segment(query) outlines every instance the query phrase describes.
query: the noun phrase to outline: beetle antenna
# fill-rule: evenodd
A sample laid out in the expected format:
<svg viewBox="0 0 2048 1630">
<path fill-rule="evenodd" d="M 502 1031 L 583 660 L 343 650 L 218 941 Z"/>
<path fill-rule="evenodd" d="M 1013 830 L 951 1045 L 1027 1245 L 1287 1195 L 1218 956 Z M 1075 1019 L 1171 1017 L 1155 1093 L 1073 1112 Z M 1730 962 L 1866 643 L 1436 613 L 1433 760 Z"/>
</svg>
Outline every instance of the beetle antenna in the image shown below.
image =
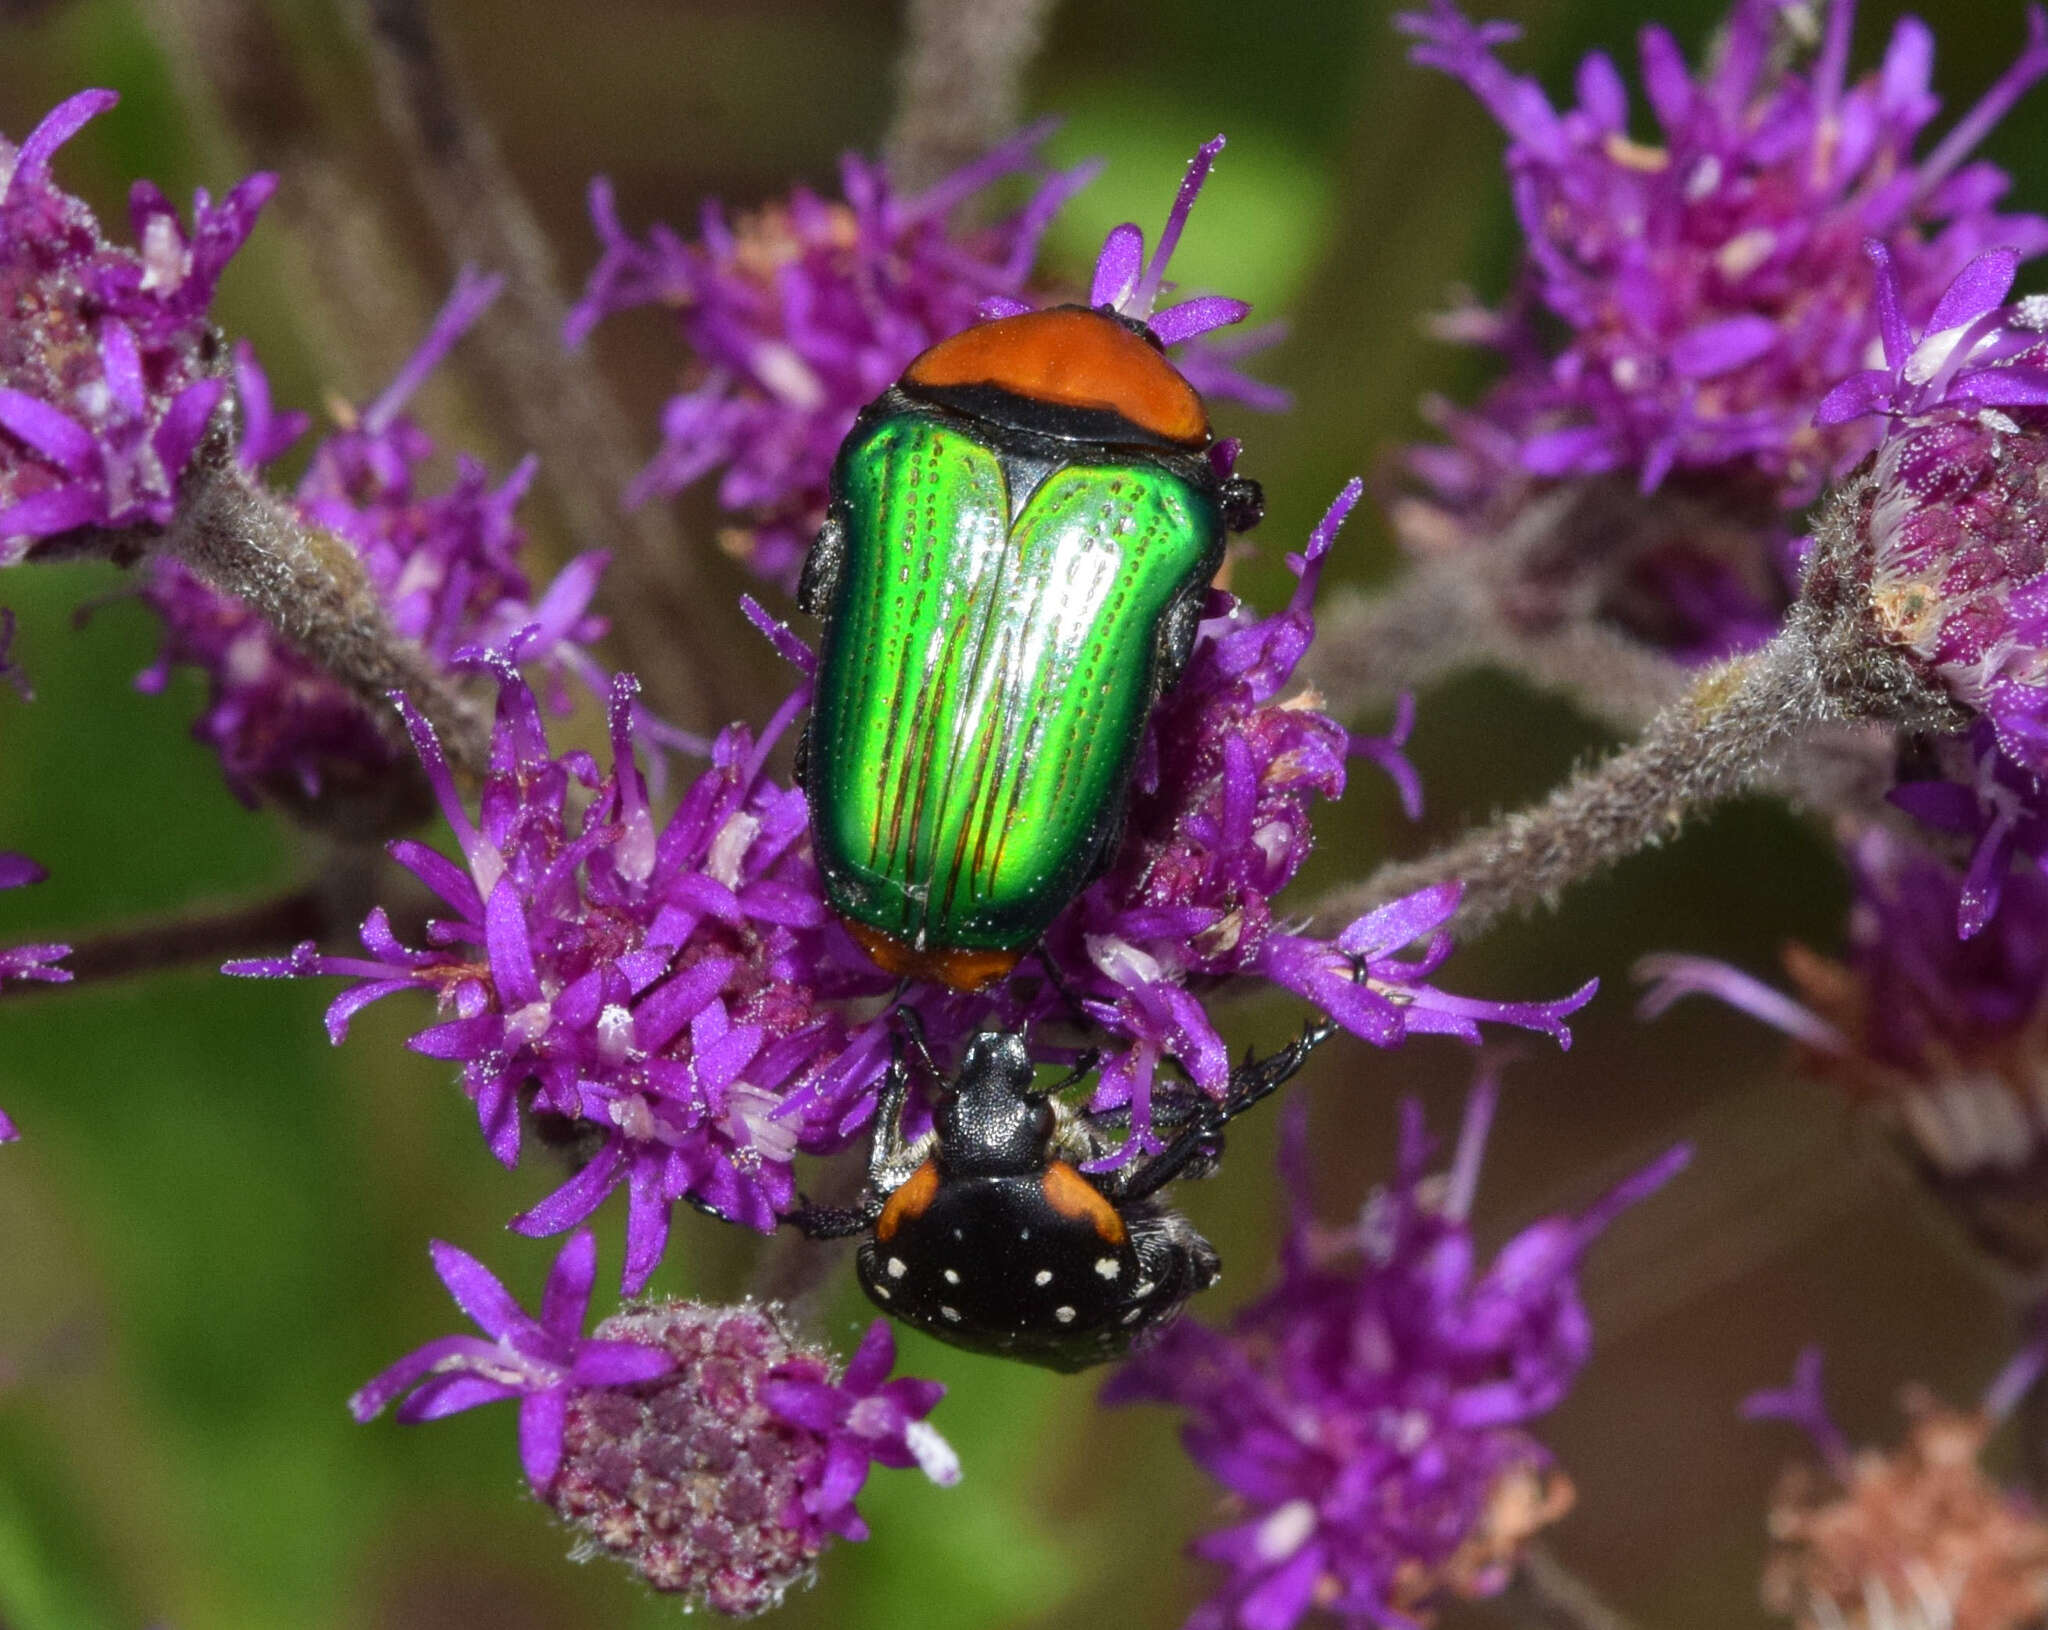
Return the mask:
<svg viewBox="0 0 2048 1630">
<path fill-rule="evenodd" d="M 1078 1057 L 1065 1076 L 1045 1089 L 1039 1096 L 1050 1098 L 1055 1097 L 1077 1084 L 1096 1069 L 1100 1062 L 1100 1049 L 1090 1048 Z"/>
<path fill-rule="evenodd" d="M 1052 986 L 1064 1001 L 1077 1021 L 1084 1026 L 1089 1026 L 1093 1023 L 1073 988 L 1067 981 L 1046 945 L 1041 941 L 1036 948 L 1036 954 Z"/>
</svg>

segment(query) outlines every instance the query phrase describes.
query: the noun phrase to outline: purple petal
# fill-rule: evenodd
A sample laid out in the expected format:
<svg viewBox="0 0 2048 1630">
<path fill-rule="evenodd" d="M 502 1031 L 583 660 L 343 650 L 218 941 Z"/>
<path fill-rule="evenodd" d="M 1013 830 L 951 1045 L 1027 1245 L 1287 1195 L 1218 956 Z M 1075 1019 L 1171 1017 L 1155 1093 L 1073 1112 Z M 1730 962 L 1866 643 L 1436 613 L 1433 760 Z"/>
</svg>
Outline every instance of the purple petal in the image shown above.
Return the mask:
<svg viewBox="0 0 2048 1630">
<path fill-rule="evenodd" d="M 1220 296 L 1203 296 L 1181 303 L 1153 315 L 1146 324 L 1163 345 L 1175 345 L 1220 328 L 1241 322 L 1252 310 L 1248 302 Z"/>
<path fill-rule="evenodd" d="M 531 1319 L 495 1276 L 476 1259 L 448 1243 L 437 1240 L 430 1242 L 430 1252 L 435 1269 L 457 1306 L 489 1335 L 502 1340 L 530 1332 L 534 1327 Z"/>
<path fill-rule="evenodd" d="M 0 428 L 9 432 L 38 453 L 74 476 L 84 476 L 95 464 L 98 444 L 87 430 L 59 409 L 16 390 L 0 387 Z"/>
<path fill-rule="evenodd" d="M 580 1338 L 596 1273 L 597 1250 L 594 1235 L 587 1227 L 572 1234 L 557 1255 L 545 1286 L 540 1323 L 547 1332 L 571 1343 Z"/>
<path fill-rule="evenodd" d="M 1095 268 L 1088 302 L 1090 306 L 1120 308 L 1135 289 L 1143 268 L 1143 232 L 1135 223 L 1126 222 L 1114 227 L 1106 237 Z"/>
<path fill-rule="evenodd" d="M 2009 248 L 1995 248 L 1977 256 L 1951 282 L 1941 297 L 1927 323 L 1925 332 L 1932 334 L 1965 324 L 1997 307 L 2003 302 L 2015 279 L 2019 258 L 2017 251 Z"/>
<path fill-rule="evenodd" d="M 533 1492 L 542 1496 L 553 1481 L 561 1462 L 569 1388 L 558 1386 L 528 1395 L 522 1400 L 519 1419 L 519 1446 L 521 1463 Z"/>
</svg>

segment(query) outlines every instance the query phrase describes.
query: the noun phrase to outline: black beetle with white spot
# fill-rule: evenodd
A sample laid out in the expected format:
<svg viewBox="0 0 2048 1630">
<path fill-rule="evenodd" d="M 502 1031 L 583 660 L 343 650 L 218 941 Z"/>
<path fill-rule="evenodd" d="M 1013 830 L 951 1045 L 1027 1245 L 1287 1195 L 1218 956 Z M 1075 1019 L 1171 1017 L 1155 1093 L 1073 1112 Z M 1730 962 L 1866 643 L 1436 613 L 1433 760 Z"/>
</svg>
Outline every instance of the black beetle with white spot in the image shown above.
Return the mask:
<svg viewBox="0 0 2048 1630">
<path fill-rule="evenodd" d="M 910 1142 L 900 1126 L 911 1079 L 900 1046 L 879 1095 L 866 1190 L 852 1209 L 803 1206 L 790 1220 L 815 1239 L 869 1233 L 857 1256 L 863 1290 L 886 1312 L 956 1346 L 1072 1372 L 1116 1358 L 1171 1321 L 1189 1298 L 1217 1280 L 1220 1258 L 1188 1220 L 1165 1204 L 1160 1191 L 1175 1178 L 1206 1176 L 1219 1154 L 1224 1124 L 1281 1086 L 1333 1030 L 1328 1023 L 1314 1025 L 1284 1051 L 1235 1069 L 1222 1098 L 1185 1093 L 1156 1106 L 1155 1123 L 1169 1140 L 1159 1152 L 1111 1172 L 1089 1173 L 1128 1127 L 1127 1111 L 1091 1116 L 1058 1097 L 1093 1067 L 1087 1062 L 1065 1079 L 1040 1090 L 1021 1035 L 985 1031 L 968 1042 L 958 1076 L 946 1082 L 911 1021 L 910 1041 L 940 1089 L 931 1131 Z"/>
</svg>

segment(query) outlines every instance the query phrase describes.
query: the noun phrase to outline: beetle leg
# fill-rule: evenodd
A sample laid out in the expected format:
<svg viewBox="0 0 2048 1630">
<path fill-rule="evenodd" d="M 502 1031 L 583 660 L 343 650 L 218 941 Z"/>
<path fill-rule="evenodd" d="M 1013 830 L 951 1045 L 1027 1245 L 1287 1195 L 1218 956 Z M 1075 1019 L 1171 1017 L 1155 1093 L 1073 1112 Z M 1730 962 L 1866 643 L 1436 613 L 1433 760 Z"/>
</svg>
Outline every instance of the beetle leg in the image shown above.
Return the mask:
<svg viewBox="0 0 2048 1630">
<path fill-rule="evenodd" d="M 1336 1026 L 1326 1019 L 1310 1024 L 1298 1039 L 1280 1052 L 1260 1061 L 1250 1056 L 1231 1076 L 1227 1096 L 1197 1107 L 1190 1124 L 1158 1155 L 1111 1175 L 1103 1184 L 1106 1195 L 1119 1205 L 1147 1197 L 1190 1169 L 1219 1138 L 1227 1122 L 1255 1105 L 1298 1072 L 1312 1052 L 1335 1031 Z"/>
<path fill-rule="evenodd" d="M 1154 699 L 1173 687 L 1187 664 L 1199 626 L 1207 584 L 1202 582 L 1177 599 L 1167 610 L 1160 628 L 1157 663 L 1157 684 Z"/>
<path fill-rule="evenodd" d="M 855 1208 L 819 1207 L 804 1203 L 781 1219 L 797 1227 L 808 1239 L 825 1240 L 849 1237 L 869 1231 L 880 1214 L 883 1202 L 879 1198 Z"/>
<path fill-rule="evenodd" d="M 845 526 L 835 510 L 828 513 L 807 554 L 801 571 L 796 596 L 798 608 L 805 613 L 822 618 L 827 615 L 837 590 L 846 551 Z"/>
</svg>

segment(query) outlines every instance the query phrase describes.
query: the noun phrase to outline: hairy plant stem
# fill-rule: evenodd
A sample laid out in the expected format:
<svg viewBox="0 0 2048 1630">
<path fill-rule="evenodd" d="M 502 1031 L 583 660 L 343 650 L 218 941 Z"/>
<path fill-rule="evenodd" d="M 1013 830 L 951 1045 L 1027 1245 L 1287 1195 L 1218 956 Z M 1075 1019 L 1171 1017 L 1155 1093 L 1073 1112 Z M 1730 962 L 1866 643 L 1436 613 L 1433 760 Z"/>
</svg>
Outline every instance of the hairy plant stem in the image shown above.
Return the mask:
<svg viewBox="0 0 2048 1630">
<path fill-rule="evenodd" d="M 1690 815 L 1765 782 L 1776 772 L 1783 748 L 1812 727 L 1865 718 L 1924 727 L 1957 727 L 1962 720 L 1904 664 L 1869 637 L 1857 602 L 1834 582 L 1809 576 L 1808 592 L 1769 645 L 1705 671 L 1678 702 L 1660 712 L 1632 745 L 1570 779 L 1535 806 L 1515 812 L 1416 861 L 1395 863 L 1318 904 L 1317 916 L 1342 921 L 1424 887 L 1460 880 L 1465 890 L 1452 926 L 1463 937 L 1478 932 L 1505 913 L 1556 900 L 1564 889 L 1676 834 Z"/>
<path fill-rule="evenodd" d="M 76 942 L 62 964 L 74 977 L 68 984 L 25 982 L 6 988 L 5 999 L 178 968 L 221 963 L 235 957 L 286 950 L 302 941 L 326 939 L 347 931 L 363 918 L 372 902 L 380 855 L 373 849 L 353 846 L 338 850 L 334 861 L 312 883 L 282 893 L 210 911 L 200 911 L 129 926 Z"/>
<path fill-rule="evenodd" d="M 1543 632 L 1519 630 L 1501 615 L 1475 562 L 1441 559 L 1419 564 L 1381 595 L 1352 591 L 1337 595 L 1317 613 L 1318 638 L 1311 652 L 1308 674 L 1332 715 L 1344 720 L 1391 705 L 1402 693 L 1422 689 L 1474 668 L 1495 667 L 1542 690 L 1559 693 L 1588 717 L 1625 735 L 1641 729 L 1664 707 L 1683 695 L 1690 674 L 1681 664 L 1599 621 L 1573 621 Z"/>
<path fill-rule="evenodd" d="M 1610 1605 L 1598 1591 L 1559 1560 L 1547 1547 L 1537 1544 L 1529 1546 L 1510 1585 L 1498 1602 L 1501 1613 L 1526 1630 L 1633 1630 L 1631 1621 Z"/>
<path fill-rule="evenodd" d="M 1020 124 L 1023 77 L 1040 46 L 1054 0 L 906 0 L 906 44 L 898 65 L 896 110 L 884 147 L 893 181 L 904 194 L 915 194 L 993 147 Z"/>
<path fill-rule="evenodd" d="M 739 715 L 751 699 L 736 692 L 733 666 L 725 655 L 733 626 L 719 597 L 705 593 L 697 557 L 660 503 L 622 510 L 620 498 L 633 475 L 634 434 L 627 416 L 586 356 L 564 346 L 566 313 L 553 248 L 463 85 L 422 0 L 357 0 L 384 121 L 410 160 L 419 191 L 451 263 L 474 263 L 505 275 L 505 296 L 474 336 L 483 365 L 521 436 L 541 457 L 542 476 L 578 549 L 611 549 L 610 585 L 604 601 L 627 665 L 640 677 L 651 706 L 684 724 L 709 728 Z"/>
<path fill-rule="evenodd" d="M 404 739 L 389 693 L 401 691 L 435 729 L 450 763 L 468 774 L 481 775 L 489 764 L 490 713 L 412 641 L 394 631 L 356 553 L 342 537 L 305 523 L 286 502 L 256 483 L 234 460 L 223 436 L 215 436 L 184 478 L 179 512 L 155 547 L 176 557 L 208 586 L 245 602 L 285 640 L 359 698 L 375 720 Z"/>
</svg>

